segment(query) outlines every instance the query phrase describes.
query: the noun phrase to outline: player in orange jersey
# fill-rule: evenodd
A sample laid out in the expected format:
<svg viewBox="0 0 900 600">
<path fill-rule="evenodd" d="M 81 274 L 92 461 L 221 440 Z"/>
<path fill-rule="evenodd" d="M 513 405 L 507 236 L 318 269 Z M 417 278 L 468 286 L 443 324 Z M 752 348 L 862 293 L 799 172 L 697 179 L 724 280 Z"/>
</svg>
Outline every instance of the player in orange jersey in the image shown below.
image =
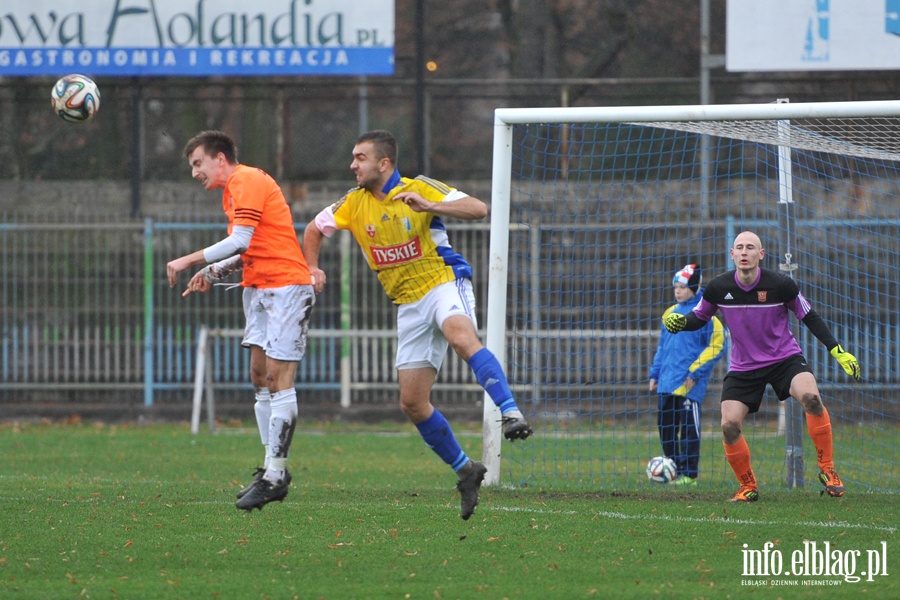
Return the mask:
<svg viewBox="0 0 900 600">
<path fill-rule="evenodd" d="M 166 265 L 169 285 L 174 287 L 179 273 L 195 265 L 208 264 L 191 278 L 183 295 L 209 290 L 213 282 L 237 271 L 242 270 L 243 302 L 246 325 L 242 346 L 251 348 L 251 381 L 255 389 L 255 412 L 261 440 L 266 449 L 264 468 L 258 468 L 251 483 L 238 493 L 237 507 L 248 511 L 286 498 L 291 480 L 286 464 L 298 414 L 294 377 L 298 363 L 305 355 L 310 315 L 315 299 L 310 273 L 297 239 L 290 209 L 280 188 L 271 176 L 259 169 L 238 163 L 236 145 L 231 137 L 221 131 L 204 131 L 189 140 L 184 150 L 193 175 L 207 190 L 223 188 L 223 209 L 228 219 L 228 236 L 215 244 L 171 261 Z"/>
</svg>

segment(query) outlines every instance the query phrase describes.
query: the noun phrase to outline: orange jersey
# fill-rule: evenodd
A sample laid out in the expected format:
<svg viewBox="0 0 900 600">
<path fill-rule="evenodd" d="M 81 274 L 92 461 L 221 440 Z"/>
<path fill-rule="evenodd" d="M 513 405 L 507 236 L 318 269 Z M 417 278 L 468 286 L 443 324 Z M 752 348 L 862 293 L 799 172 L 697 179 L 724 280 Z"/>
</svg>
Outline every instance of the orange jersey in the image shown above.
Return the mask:
<svg viewBox="0 0 900 600">
<path fill-rule="evenodd" d="M 230 236 L 234 225 L 253 227 L 254 231 L 249 247 L 241 256 L 243 261 L 243 287 L 274 288 L 297 284 L 304 285 L 311 284 L 309 270 L 297 238 L 290 209 L 280 188 L 273 178 L 260 169 L 239 164 L 225 185 L 223 196 L 223 209 L 228 219 L 228 232 Z"/>
</svg>

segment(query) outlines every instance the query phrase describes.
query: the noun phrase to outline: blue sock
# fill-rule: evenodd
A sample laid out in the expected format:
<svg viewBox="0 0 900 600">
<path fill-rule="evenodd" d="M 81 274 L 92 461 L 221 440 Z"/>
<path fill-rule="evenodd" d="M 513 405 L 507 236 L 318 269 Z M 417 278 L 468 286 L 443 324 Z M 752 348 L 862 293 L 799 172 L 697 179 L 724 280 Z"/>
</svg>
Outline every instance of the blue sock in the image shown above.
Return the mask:
<svg viewBox="0 0 900 600">
<path fill-rule="evenodd" d="M 479 384 L 485 389 L 496 405 L 500 408 L 501 414 L 505 414 L 510 411 L 518 409 L 506 377 L 501 366 L 493 353 L 486 348 L 482 348 L 467 361 L 474 373 Z"/>
<path fill-rule="evenodd" d="M 467 463 L 469 459 L 458 443 L 446 419 L 436 408 L 430 417 L 416 426 L 425 442 L 446 463 L 452 467 L 454 471 L 458 471 Z"/>
</svg>

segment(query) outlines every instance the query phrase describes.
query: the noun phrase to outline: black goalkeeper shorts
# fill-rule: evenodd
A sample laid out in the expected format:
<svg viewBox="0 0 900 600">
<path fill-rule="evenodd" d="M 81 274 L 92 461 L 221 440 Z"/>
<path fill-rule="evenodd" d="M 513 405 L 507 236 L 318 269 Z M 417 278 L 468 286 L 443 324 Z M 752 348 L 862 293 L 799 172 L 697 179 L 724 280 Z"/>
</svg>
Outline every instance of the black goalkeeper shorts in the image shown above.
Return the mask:
<svg viewBox="0 0 900 600">
<path fill-rule="evenodd" d="M 735 400 L 749 406 L 749 413 L 758 412 L 767 385 L 771 385 L 779 400 L 783 401 L 790 397 L 790 386 L 795 376 L 802 373 L 811 371 L 806 360 L 801 353 L 790 357 L 772 365 L 755 370 L 738 372 L 728 372 L 724 379 L 721 400 Z"/>
</svg>

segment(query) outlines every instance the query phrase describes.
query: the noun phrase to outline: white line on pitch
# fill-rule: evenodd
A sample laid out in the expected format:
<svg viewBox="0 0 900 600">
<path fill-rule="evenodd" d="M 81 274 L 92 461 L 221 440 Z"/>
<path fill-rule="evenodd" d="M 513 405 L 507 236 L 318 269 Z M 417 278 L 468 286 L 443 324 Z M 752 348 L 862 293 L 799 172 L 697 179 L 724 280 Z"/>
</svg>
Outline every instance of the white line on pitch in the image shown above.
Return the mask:
<svg viewBox="0 0 900 600">
<path fill-rule="evenodd" d="M 776 526 L 785 524 L 780 522 L 760 521 L 745 519 L 725 518 L 717 519 L 690 517 L 677 517 L 665 515 L 655 515 L 649 514 L 631 515 L 623 513 L 603 511 L 590 511 L 590 514 L 614 519 L 627 520 L 652 520 L 682 522 L 701 523 L 752 525 Z M 848 523 L 843 521 L 827 522 L 820 521 L 818 522 L 800 522 L 792 524 L 814 527 L 831 528 L 847 528 L 873 530 L 896 533 L 897 527 L 882 526 Z M 576 511 L 558 511 L 517 507 L 485 506 L 484 510 L 494 510 L 504 512 L 525 512 L 562 515 L 589 514 Z"/>
</svg>

